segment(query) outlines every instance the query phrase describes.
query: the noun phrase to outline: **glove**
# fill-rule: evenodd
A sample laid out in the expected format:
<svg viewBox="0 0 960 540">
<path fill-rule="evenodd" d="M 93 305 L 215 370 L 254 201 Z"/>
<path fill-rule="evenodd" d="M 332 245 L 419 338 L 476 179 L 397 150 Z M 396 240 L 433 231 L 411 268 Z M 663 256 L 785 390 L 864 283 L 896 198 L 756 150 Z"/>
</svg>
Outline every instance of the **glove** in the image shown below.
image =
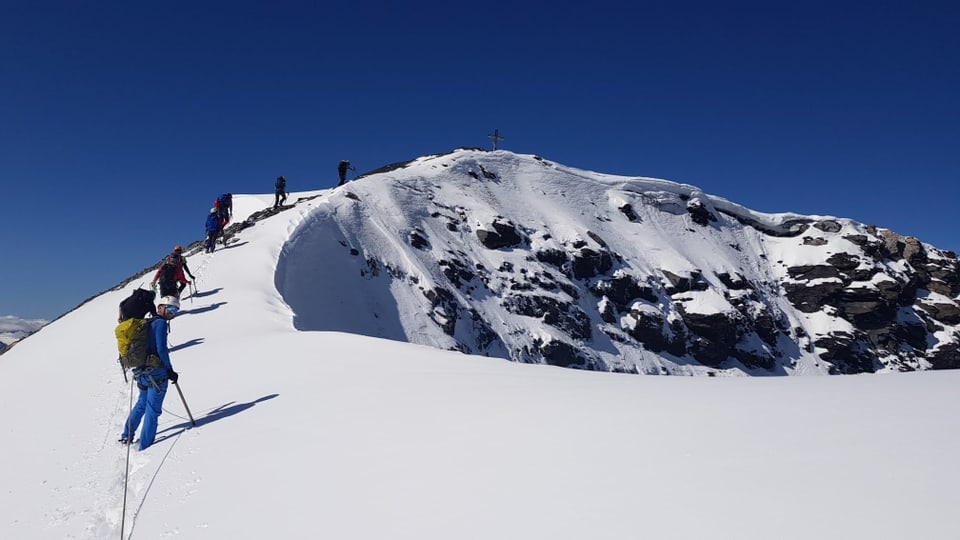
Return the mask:
<svg viewBox="0 0 960 540">
<path fill-rule="evenodd" d="M 179 376 L 177 372 L 170 370 L 168 376 L 169 379 L 172 383 L 177 384 Z"/>
</svg>

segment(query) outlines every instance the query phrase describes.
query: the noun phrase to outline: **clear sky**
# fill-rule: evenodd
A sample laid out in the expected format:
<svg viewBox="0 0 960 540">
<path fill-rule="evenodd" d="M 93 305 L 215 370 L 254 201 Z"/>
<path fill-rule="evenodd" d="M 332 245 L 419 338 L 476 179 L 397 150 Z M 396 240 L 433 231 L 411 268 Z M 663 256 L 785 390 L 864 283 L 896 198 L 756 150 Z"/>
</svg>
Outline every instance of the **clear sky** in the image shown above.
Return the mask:
<svg viewBox="0 0 960 540">
<path fill-rule="evenodd" d="M 41 3 L 16 1 L 0 5 L 0 177 L 3 193 L 0 233 L 5 248 L 0 283 L 0 315 L 52 318 L 160 259 L 175 244 L 201 239 L 207 210 L 219 193 L 270 193 L 275 176 L 286 175 L 290 192 L 333 187 L 339 159 L 350 159 L 360 172 L 461 146 L 491 147 L 487 135 L 497 128 L 505 137 L 500 148 L 539 155 L 562 164 L 608 173 L 659 177 L 690 184 L 758 211 L 835 215 L 886 227 L 959 252 L 956 205 L 960 189 L 960 5 L 955 2 L 623 2 L 349 3 L 291 2 Z"/>
</svg>

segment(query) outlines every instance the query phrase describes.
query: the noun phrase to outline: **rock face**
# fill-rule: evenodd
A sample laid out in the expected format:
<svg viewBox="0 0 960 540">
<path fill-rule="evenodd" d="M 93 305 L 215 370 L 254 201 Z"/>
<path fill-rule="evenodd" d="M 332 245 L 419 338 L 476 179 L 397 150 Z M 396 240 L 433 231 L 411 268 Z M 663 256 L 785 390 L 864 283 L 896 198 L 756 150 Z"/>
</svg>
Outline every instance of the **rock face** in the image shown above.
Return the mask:
<svg viewBox="0 0 960 540">
<path fill-rule="evenodd" d="M 344 215 L 365 215 L 365 219 L 336 227 L 353 235 L 341 242 L 344 258 L 362 253 L 369 266 L 391 269 L 375 276 L 411 287 L 423 305 L 400 315 L 409 339 L 467 352 L 583 369 L 662 374 L 783 374 L 816 372 L 836 374 L 959 368 L 960 364 L 960 267 L 956 255 L 888 230 L 843 219 L 760 214 L 706 195 L 691 186 L 653 180 L 595 177 L 535 157 L 467 150 L 416 160 L 364 181 L 391 184 L 392 200 L 353 181 L 350 196 L 339 199 Z M 388 230 L 402 231 L 394 241 L 370 240 Z M 407 246 L 403 253 L 382 251 L 380 245 Z M 383 220 L 394 215 L 398 221 L 367 227 L 367 221 Z M 582 193 L 578 200 L 567 193 L 575 190 Z"/>
</svg>

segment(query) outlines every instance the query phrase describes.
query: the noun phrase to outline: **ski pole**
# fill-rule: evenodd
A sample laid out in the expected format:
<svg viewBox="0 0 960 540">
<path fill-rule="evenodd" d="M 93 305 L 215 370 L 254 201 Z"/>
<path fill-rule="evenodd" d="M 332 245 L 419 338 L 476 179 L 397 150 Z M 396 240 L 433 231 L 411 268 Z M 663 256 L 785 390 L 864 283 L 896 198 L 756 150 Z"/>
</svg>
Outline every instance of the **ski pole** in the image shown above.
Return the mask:
<svg viewBox="0 0 960 540">
<path fill-rule="evenodd" d="M 178 392 L 182 402 L 187 412 L 189 418 L 191 422 L 192 426 L 196 427 L 196 423 L 188 406 L 184 398 L 184 396 L 177 382 L 173 382 L 174 385 Z"/>
</svg>

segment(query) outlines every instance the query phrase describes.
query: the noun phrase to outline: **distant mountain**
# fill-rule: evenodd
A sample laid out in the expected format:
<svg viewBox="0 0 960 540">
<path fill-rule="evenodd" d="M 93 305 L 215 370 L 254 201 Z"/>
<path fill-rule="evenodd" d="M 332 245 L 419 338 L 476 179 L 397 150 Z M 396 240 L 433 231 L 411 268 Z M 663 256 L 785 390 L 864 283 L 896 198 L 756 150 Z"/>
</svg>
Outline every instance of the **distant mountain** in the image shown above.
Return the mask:
<svg viewBox="0 0 960 540">
<path fill-rule="evenodd" d="M 276 268 L 276 286 L 296 314 L 294 323 L 299 330 L 340 330 L 527 362 L 596 370 L 656 374 L 748 374 L 847 373 L 960 368 L 960 271 L 956 255 L 886 229 L 841 218 L 755 212 L 692 186 L 656 179 L 615 176 L 570 168 L 536 156 L 463 149 L 385 167 L 320 197 L 284 245 Z"/>
<path fill-rule="evenodd" d="M 49 321 L 36 319 L 34 320 L 27 320 L 12 316 L 0 316 L 0 354 L 6 351 L 11 345 L 42 328 Z"/>
</svg>

